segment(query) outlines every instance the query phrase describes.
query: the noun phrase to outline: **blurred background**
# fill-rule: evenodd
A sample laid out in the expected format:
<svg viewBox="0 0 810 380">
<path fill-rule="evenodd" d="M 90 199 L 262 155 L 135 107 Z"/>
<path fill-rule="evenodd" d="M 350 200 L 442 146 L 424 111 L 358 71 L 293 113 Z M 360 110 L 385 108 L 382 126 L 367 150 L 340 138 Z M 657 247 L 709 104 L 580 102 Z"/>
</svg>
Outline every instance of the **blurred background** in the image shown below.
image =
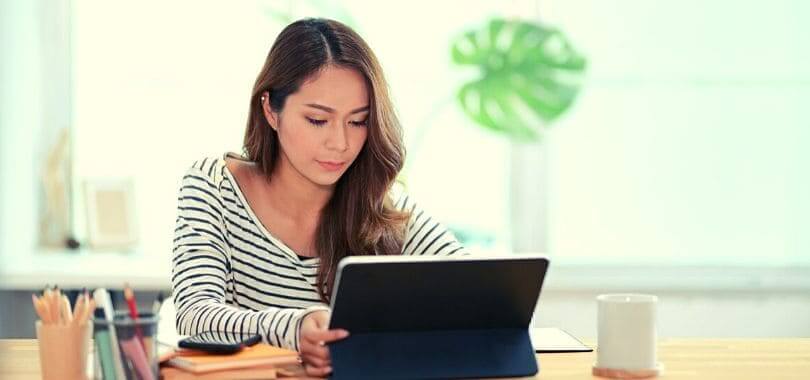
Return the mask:
<svg viewBox="0 0 810 380">
<path fill-rule="evenodd" d="M 184 171 L 196 160 L 240 151 L 252 85 L 277 34 L 290 22 L 305 17 L 330 17 L 350 25 L 368 42 L 382 63 L 405 133 L 408 155 L 402 176 L 409 193 L 475 252 L 506 255 L 540 251 L 552 261 L 533 325 L 561 327 L 580 337 L 596 337 L 596 295 L 615 291 L 658 294 L 660 336 L 810 336 L 810 67 L 810 3 L 801 0 L 739 1 L 550 0 L 369 2 L 365 1 L 180 1 L 0 0 L 0 338 L 34 336 L 30 294 L 49 284 L 72 290 L 102 286 L 118 290 L 129 281 L 147 306 L 159 291 L 168 292 L 177 191 Z"/>
</svg>

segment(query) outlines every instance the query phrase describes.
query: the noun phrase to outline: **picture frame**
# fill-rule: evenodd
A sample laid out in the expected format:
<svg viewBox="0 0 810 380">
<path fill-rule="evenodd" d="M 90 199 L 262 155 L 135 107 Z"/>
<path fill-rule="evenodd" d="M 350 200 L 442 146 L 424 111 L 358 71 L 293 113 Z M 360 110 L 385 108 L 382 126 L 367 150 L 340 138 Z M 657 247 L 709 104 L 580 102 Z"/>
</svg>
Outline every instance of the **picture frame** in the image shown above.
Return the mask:
<svg viewBox="0 0 810 380">
<path fill-rule="evenodd" d="M 135 213 L 134 186 L 132 179 L 94 179 L 84 181 L 84 195 L 87 226 L 87 243 L 91 248 L 114 249 L 128 249 L 134 247 L 138 241 Z"/>
</svg>

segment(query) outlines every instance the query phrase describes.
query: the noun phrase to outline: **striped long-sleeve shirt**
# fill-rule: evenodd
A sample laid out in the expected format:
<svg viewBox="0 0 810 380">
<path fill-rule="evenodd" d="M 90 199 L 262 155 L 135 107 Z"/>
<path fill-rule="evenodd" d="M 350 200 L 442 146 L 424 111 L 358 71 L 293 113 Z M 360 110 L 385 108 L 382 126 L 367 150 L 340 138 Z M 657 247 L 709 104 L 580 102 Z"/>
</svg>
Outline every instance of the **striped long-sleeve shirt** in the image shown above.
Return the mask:
<svg viewBox="0 0 810 380">
<path fill-rule="evenodd" d="M 316 288 L 316 280 L 319 258 L 301 258 L 263 226 L 249 206 L 234 177 L 225 164 L 224 158 L 207 158 L 194 163 L 183 178 L 178 200 L 178 214 L 175 231 L 172 272 L 173 298 L 176 310 L 176 326 L 179 333 L 192 335 L 204 331 L 225 331 L 260 334 L 268 344 L 298 350 L 298 331 L 304 316 L 312 311 L 329 309 L 320 301 Z M 464 254 L 464 248 L 444 226 L 431 218 L 406 195 L 399 191 L 392 190 L 391 195 L 396 208 L 411 214 L 402 251 L 403 255 L 453 255 Z"/>
</svg>

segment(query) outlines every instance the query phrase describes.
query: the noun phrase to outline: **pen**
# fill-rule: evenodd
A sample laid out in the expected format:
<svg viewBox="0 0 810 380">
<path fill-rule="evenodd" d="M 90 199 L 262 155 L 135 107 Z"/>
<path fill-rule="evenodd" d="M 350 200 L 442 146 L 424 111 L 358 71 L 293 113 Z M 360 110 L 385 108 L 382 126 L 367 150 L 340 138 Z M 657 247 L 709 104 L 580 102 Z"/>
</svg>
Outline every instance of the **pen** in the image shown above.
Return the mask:
<svg viewBox="0 0 810 380">
<path fill-rule="evenodd" d="M 109 294 L 105 288 L 99 288 L 94 291 L 94 298 L 96 303 L 103 313 L 104 318 L 108 325 L 108 329 L 110 348 L 116 376 L 114 377 L 117 379 L 126 379 L 121 359 L 117 336 L 114 323 L 114 309 Z"/>
</svg>

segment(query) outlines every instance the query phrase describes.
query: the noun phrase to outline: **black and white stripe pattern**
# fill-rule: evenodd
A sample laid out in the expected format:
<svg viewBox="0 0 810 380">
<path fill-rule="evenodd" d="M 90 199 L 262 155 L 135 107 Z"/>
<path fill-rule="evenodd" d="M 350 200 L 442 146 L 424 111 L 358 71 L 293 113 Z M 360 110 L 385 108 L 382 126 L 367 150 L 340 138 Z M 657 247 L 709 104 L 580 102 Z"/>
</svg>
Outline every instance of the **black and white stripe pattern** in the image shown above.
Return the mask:
<svg viewBox="0 0 810 380">
<path fill-rule="evenodd" d="M 177 312 L 176 326 L 179 333 L 190 335 L 205 331 L 226 331 L 258 333 L 271 345 L 298 350 L 298 330 L 304 315 L 316 310 L 328 310 L 327 306 L 321 303 L 316 288 L 316 279 L 319 260 L 315 258 L 302 260 L 289 248 L 267 231 L 248 206 L 232 175 L 226 168 L 224 159 L 207 158 L 195 163 L 184 176 L 178 199 L 178 213 L 174 242 L 172 281 L 175 307 Z M 432 219 L 407 196 L 397 189 L 391 194 L 397 208 L 411 213 L 402 254 L 411 255 L 454 255 L 467 254 L 462 246 L 444 226 Z"/>
</svg>

